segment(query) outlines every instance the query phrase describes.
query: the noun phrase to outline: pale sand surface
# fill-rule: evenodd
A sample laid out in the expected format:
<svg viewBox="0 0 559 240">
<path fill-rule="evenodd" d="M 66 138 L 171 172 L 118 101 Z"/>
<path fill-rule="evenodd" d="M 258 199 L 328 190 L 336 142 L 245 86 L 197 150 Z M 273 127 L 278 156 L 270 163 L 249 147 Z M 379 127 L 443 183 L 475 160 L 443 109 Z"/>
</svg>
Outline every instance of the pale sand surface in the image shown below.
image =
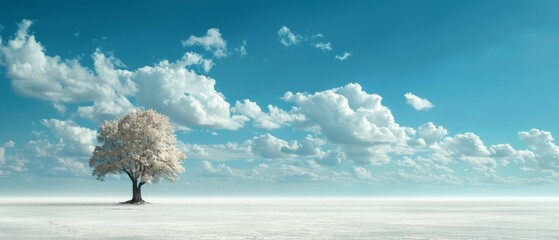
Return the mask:
<svg viewBox="0 0 559 240">
<path fill-rule="evenodd" d="M 203 198 L 148 199 L 153 203 L 141 206 L 115 205 L 120 199 L 95 198 L 67 199 L 30 198 L 24 199 L 0 198 L 0 239 L 190 239 L 559 239 L 559 199 L 447 199 L 327 198 Z"/>
</svg>

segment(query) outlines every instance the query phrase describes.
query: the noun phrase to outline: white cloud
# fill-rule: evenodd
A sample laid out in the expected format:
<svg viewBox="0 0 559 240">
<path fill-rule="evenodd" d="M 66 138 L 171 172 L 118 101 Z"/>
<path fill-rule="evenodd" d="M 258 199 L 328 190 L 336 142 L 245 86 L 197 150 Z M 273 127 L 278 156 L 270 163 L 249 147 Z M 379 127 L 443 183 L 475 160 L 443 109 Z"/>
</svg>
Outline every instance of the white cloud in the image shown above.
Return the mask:
<svg viewBox="0 0 559 240">
<path fill-rule="evenodd" d="M 247 45 L 247 41 L 245 40 L 244 39 L 240 47 L 234 49 L 234 51 L 238 53 L 240 57 L 244 57 L 248 55 L 248 53 L 246 49 Z"/>
<path fill-rule="evenodd" d="M 132 71 L 118 69 L 126 67 L 117 58 L 97 50 L 91 55 L 94 64 L 92 68 L 83 67 L 76 59 L 64 59 L 55 55 L 48 56 L 45 49 L 29 31 L 32 21 L 22 21 L 15 37 L 7 42 L 0 42 L 0 61 L 15 90 L 22 95 L 50 101 L 59 113 L 63 114 L 77 104 L 90 104 L 77 106 L 77 112 L 71 115 L 98 122 L 127 112 L 135 107 L 131 102 L 137 102 L 139 107 L 154 108 L 170 117 L 181 128 L 196 126 L 232 130 L 241 128 L 250 119 L 255 128 L 274 129 L 289 126 L 310 135 L 298 140 L 284 140 L 270 134 L 258 135 L 241 143 L 232 143 L 209 145 L 181 144 L 189 156 L 202 160 L 234 160 L 257 161 L 263 158 L 270 161 L 250 169 L 236 169 L 220 164 L 205 164 L 205 172 L 273 182 L 309 180 L 326 182 L 328 178 L 345 179 L 352 176 L 362 179 L 372 178 L 370 172 L 365 167 L 355 166 L 345 171 L 329 171 L 325 165 L 337 165 L 351 161 L 356 164 L 383 164 L 394 163 L 410 172 L 393 172 L 388 178 L 422 181 L 433 179 L 439 181 L 456 182 L 451 165 L 456 160 L 467 162 L 475 169 L 489 176 L 499 167 L 511 162 L 521 164 L 523 170 L 538 170 L 554 174 L 559 166 L 559 147 L 554 143 L 551 133 L 535 129 L 517 133 L 529 150 L 516 150 L 509 144 L 485 146 L 481 138 L 473 133 L 466 133 L 449 136 L 446 128 L 428 122 L 414 129 L 396 124 L 390 109 L 381 103 L 382 99 L 379 95 L 366 93 L 358 83 L 315 93 L 286 93 L 282 99 L 294 105 L 289 111 L 270 105 L 263 111 L 256 103 L 249 100 L 237 101 L 234 108 L 227 102 L 225 96 L 215 88 L 215 80 L 197 72 L 209 72 L 215 63 L 191 51 L 176 61 L 164 61 Z M 55 141 L 41 138 L 27 142 L 28 156 L 55 159 L 48 170 L 54 174 L 67 173 L 79 175 L 87 173 L 87 166 L 83 160 L 89 156 L 96 142 L 94 130 L 78 126 L 75 122 L 52 119 L 40 121 L 55 134 Z M 228 55 L 226 43 L 217 29 L 210 29 L 203 37 L 192 36 L 182 43 L 186 46 L 200 45 L 219 58 Z M 10 148 L 16 147 L 12 140 L 0 147 L 0 163 L 4 163 L 1 173 L 24 171 L 27 158 L 12 155 Z M 331 50 L 331 42 L 314 42 L 323 35 L 307 38 L 296 34 L 283 26 L 278 33 L 282 44 L 288 46 L 306 43 L 323 50 Z M 434 106 L 427 100 L 407 92 L 405 100 L 417 110 L 426 110 Z M 246 56 L 246 40 L 233 53 Z M 345 51 L 337 60 L 346 60 L 351 54 Z"/>
<path fill-rule="evenodd" d="M 11 163 L 11 164 L 7 166 L 7 169 L 11 171 L 11 172 L 15 172 L 19 173 L 27 171 L 26 165 L 29 161 L 25 159 L 21 158 L 15 158 Z"/>
<path fill-rule="evenodd" d="M 499 158 L 510 157 L 515 156 L 517 152 L 516 151 L 510 144 L 498 144 L 496 145 L 492 145 L 490 148 L 491 156 L 494 157 Z"/>
<path fill-rule="evenodd" d="M 553 143 L 554 139 L 551 133 L 547 131 L 543 131 L 536 129 L 532 129 L 529 131 L 522 131 L 518 133 L 519 138 L 525 143 L 534 155 L 532 160 L 537 168 L 545 170 L 559 170 L 559 146 Z"/>
<path fill-rule="evenodd" d="M 192 158 L 199 159 L 216 161 L 233 160 L 244 160 L 251 159 L 254 157 L 251 151 L 250 142 L 242 144 L 233 143 L 231 142 L 224 144 L 205 145 L 193 144 L 184 143 L 179 141 L 179 147 L 184 151 L 188 158 Z"/>
<path fill-rule="evenodd" d="M 418 127 L 418 135 L 423 139 L 424 139 L 427 144 L 430 144 L 440 140 L 448 134 L 448 130 L 441 126 L 437 126 L 431 122 L 428 122 Z"/>
<path fill-rule="evenodd" d="M 16 144 L 13 140 L 8 140 L 4 145 L 5 148 L 14 148 Z"/>
<path fill-rule="evenodd" d="M 367 169 L 363 167 L 356 166 L 352 168 L 354 172 L 358 178 L 364 180 L 368 180 L 372 179 L 371 173 Z"/>
<path fill-rule="evenodd" d="M 50 143 L 47 139 L 42 139 L 38 140 L 31 140 L 26 143 L 26 147 L 29 151 L 35 157 L 41 158 L 42 157 L 48 156 L 51 154 L 59 151 L 59 146 L 55 146 L 55 145 Z"/>
<path fill-rule="evenodd" d="M 320 164 L 334 166 L 341 164 L 344 160 L 346 160 L 345 154 L 341 148 L 337 148 L 339 149 L 333 149 L 329 150 L 323 154 L 323 155 L 316 159 L 316 161 Z"/>
<path fill-rule="evenodd" d="M 7 150 L 15 147 L 15 142 L 9 139 L 0 149 L 0 176 L 7 175 L 13 173 L 19 173 L 27 171 L 26 165 L 29 161 L 23 158 L 16 154 L 10 154 L 10 156 L 6 156 L 6 152 Z"/>
<path fill-rule="evenodd" d="M 51 120 L 42 119 L 41 124 L 50 130 L 51 134 L 35 134 L 38 139 L 28 141 L 25 146 L 26 148 L 24 157 L 20 162 L 21 167 L 28 161 L 24 159 L 30 159 L 36 162 L 33 166 L 39 166 L 40 171 L 47 170 L 49 174 L 59 175 L 68 174 L 72 176 L 84 176 L 90 173 L 87 165 L 87 161 L 91 156 L 97 142 L 96 137 L 96 131 L 78 125 L 74 122 L 70 120 L 49 119 Z M 50 141 L 54 138 L 54 141 Z"/>
<path fill-rule="evenodd" d="M 222 37 L 220 31 L 216 28 L 208 29 L 205 35 L 201 37 L 197 37 L 192 35 L 186 40 L 182 41 L 182 46 L 190 46 L 197 45 L 202 46 L 205 50 L 213 53 L 216 58 L 220 58 L 227 57 L 228 55 L 227 45 L 226 41 Z"/>
<path fill-rule="evenodd" d="M 55 102 L 53 105 L 53 106 L 58 113 L 61 114 L 65 114 L 67 109 L 66 110 L 66 105 L 65 105 L 61 103 Z"/>
<path fill-rule="evenodd" d="M 330 151 L 316 161 L 321 163 L 333 165 L 338 164 L 346 158 L 358 164 L 384 164 L 390 161 L 389 153 L 412 151 L 407 145 L 415 131 L 407 127 L 402 127 L 396 123 L 390 109 L 382 105 L 382 97 L 376 94 L 369 94 L 362 90 L 360 84 L 349 84 L 343 87 L 314 93 L 295 93 L 287 92 L 282 99 L 295 104 L 292 113 L 304 115 L 304 120 L 298 120 L 293 123 L 294 127 L 309 131 L 319 133 L 330 143 L 340 147 L 336 149 L 344 154 Z"/>
<path fill-rule="evenodd" d="M 179 145 L 189 158 L 193 158 L 203 160 L 219 161 L 230 160 L 242 160 L 263 159 L 276 159 L 280 158 L 287 159 L 298 159 L 307 158 L 305 159 L 321 158 L 324 154 L 320 148 L 324 143 L 323 140 L 315 138 L 309 135 L 302 139 L 287 141 L 276 137 L 268 133 L 256 136 L 239 144 L 230 142 L 225 144 L 204 145 L 196 144 L 179 143 Z"/>
<path fill-rule="evenodd" d="M 314 47 L 320 49 L 324 51 L 328 51 L 332 50 L 332 47 L 330 42 L 325 42 L 327 43 L 322 42 L 318 42 L 313 44 Z"/>
<path fill-rule="evenodd" d="M 16 36 L 0 46 L 1 58 L 0 63 L 6 67 L 6 74 L 12 81 L 12 85 L 16 92 L 22 95 L 55 102 L 69 102 L 92 101 L 111 99 L 118 94 L 127 95 L 135 91 L 134 83 L 129 79 L 130 73 L 123 70 L 110 69 L 118 60 L 114 58 L 107 57 L 98 50 L 92 55 L 95 65 L 95 73 L 91 70 L 80 65 L 77 59 L 62 60 L 59 56 L 50 57 L 46 55 L 44 47 L 36 41 L 34 36 L 29 34 L 29 28 L 33 22 L 28 20 L 23 20 L 20 24 Z"/>
<path fill-rule="evenodd" d="M 47 120 L 43 119 L 40 123 L 50 129 L 59 140 L 59 142 L 62 146 L 62 150 L 67 154 L 71 156 L 90 156 L 92 153 L 97 142 L 96 137 L 97 136 L 96 131 L 91 129 L 79 126 L 73 121 L 66 121 L 54 119 Z"/>
<path fill-rule="evenodd" d="M 253 153 L 264 158 L 285 158 L 289 156 L 289 155 L 281 150 L 288 147 L 288 143 L 284 140 L 275 137 L 269 134 L 266 134 L 255 137 L 251 140 L 251 148 Z"/>
<path fill-rule="evenodd" d="M 388 154 L 392 151 L 389 145 L 370 146 L 350 145 L 346 145 L 341 147 L 345 154 L 346 159 L 353 161 L 355 164 L 364 165 L 381 165 L 389 163 L 391 159 Z"/>
<path fill-rule="evenodd" d="M 404 157 L 400 160 L 396 162 L 396 164 L 397 166 L 413 168 L 418 168 L 418 164 L 412 159 L 411 158 L 406 156 L 407 157 Z"/>
<path fill-rule="evenodd" d="M 284 26 L 282 26 L 278 32 L 278 34 L 279 40 L 282 45 L 287 46 L 298 45 L 301 41 L 302 36 L 294 34 L 288 27 Z"/>
<path fill-rule="evenodd" d="M 57 165 L 49 169 L 49 172 L 55 175 L 57 175 L 63 173 L 68 173 L 75 176 L 87 176 L 90 172 L 90 171 L 87 165 L 83 162 L 70 158 L 61 157 L 57 158 Z"/>
<path fill-rule="evenodd" d="M 281 147 L 281 152 L 298 156 L 316 156 L 320 157 L 325 154 L 320 150 L 320 146 L 325 143 L 320 139 L 315 138 L 309 135 L 308 134 L 305 138 L 299 141 L 295 140 L 289 142 L 288 146 Z"/>
<path fill-rule="evenodd" d="M 111 101 L 104 101 L 96 102 L 90 106 L 84 106 L 78 107 L 77 114 L 81 117 L 98 123 L 108 120 L 112 119 L 116 116 L 120 116 L 125 114 L 135 108 L 126 97 L 122 96 L 118 96 L 117 98 Z"/>
<path fill-rule="evenodd" d="M 230 104 L 225 100 L 225 96 L 221 93 L 215 90 L 215 80 L 205 76 L 199 75 L 186 67 L 196 64 L 200 64 L 204 61 L 200 55 L 193 53 L 187 53 L 181 60 L 171 63 L 167 61 L 163 61 L 153 67 L 147 66 L 139 69 L 135 72 L 134 79 L 138 85 L 138 89 L 136 99 L 139 105 L 149 108 L 153 108 L 166 115 L 170 116 L 175 123 L 185 126 L 200 126 L 213 128 L 234 130 L 243 127 L 244 123 L 249 119 L 243 116 L 230 114 Z"/>
<path fill-rule="evenodd" d="M 323 38 L 325 36 L 321 33 L 316 33 L 318 34 L 312 34 L 311 37 L 313 39 Z"/>
<path fill-rule="evenodd" d="M 229 107 L 223 95 L 214 89 L 215 80 L 197 74 L 187 67 L 199 66 L 207 73 L 213 65 L 213 61 L 194 53 L 186 53 L 184 57 L 172 63 L 163 61 L 153 67 L 147 66 L 134 71 L 115 69 L 125 65 L 113 56 L 107 56 L 98 49 L 93 53 L 94 71 L 80 65 L 77 60 L 63 60 L 57 56 L 51 57 L 46 55 L 44 49 L 28 31 L 31 21 L 23 21 L 16 37 L 0 47 L 3 64 L 15 90 L 22 95 L 52 101 L 56 110 L 61 113 L 66 112 L 65 102 L 77 103 L 84 102 L 92 102 L 91 106 L 78 106 L 77 115 L 83 118 L 95 121 L 100 121 L 124 114 L 134 107 L 127 97 L 136 97 L 137 102 L 144 107 L 154 108 L 170 116 L 173 121 L 184 126 L 205 126 L 217 128 L 239 129 L 247 119 L 240 116 L 230 116 Z M 210 30 L 207 36 L 200 38 L 191 38 L 193 43 L 206 44 L 210 49 L 225 47 L 225 42 L 220 43 L 217 30 Z"/>
<path fill-rule="evenodd" d="M 434 106 L 431 102 L 424 98 L 421 98 L 409 92 L 404 95 L 406 99 L 406 103 L 412 106 L 414 109 L 419 111 L 431 109 Z"/>
<path fill-rule="evenodd" d="M 460 157 L 465 156 L 479 157 L 483 156 L 487 156 L 491 153 L 483 143 L 479 136 L 469 132 L 462 134 L 457 134 L 452 137 L 447 137 L 440 142 L 438 147 L 443 151 L 447 152 L 454 156 Z"/>
<path fill-rule="evenodd" d="M 335 58 L 337 60 L 344 61 L 348 59 L 351 55 L 352 54 L 346 51 L 344 53 L 340 55 L 336 55 Z"/>
<path fill-rule="evenodd" d="M 395 121 L 390 109 L 382 105 L 382 97 L 376 94 L 369 94 L 362 90 L 359 84 L 352 83 L 345 86 L 312 94 L 304 93 L 295 93 L 287 92 L 282 99 L 295 105 L 293 113 L 301 114 L 305 117 L 304 120 L 297 122 L 298 126 L 310 131 L 320 132 L 329 141 L 336 144 L 371 145 L 374 144 L 383 144 L 403 142 L 407 140 L 410 129 L 399 126 Z"/>
<path fill-rule="evenodd" d="M 484 144 L 480 137 L 471 132 L 461 134 L 457 134 L 452 137 L 446 137 L 441 141 L 435 144 L 433 147 L 436 151 L 435 155 L 430 156 L 434 159 L 444 162 L 449 162 L 456 158 L 467 162 L 472 165 L 473 168 L 479 171 L 486 172 L 493 172 L 498 165 L 496 160 L 491 156 L 491 152 Z"/>
<path fill-rule="evenodd" d="M 429 185 L 436 184 L 444 184 L 455 185 L 464 184 L 462 179 L 450 174 L 434 174 L 430 172 L 409 172 L 402 169 L 398 169 L 397 171 L 387 173 L 386 175 L 388 183 L 392 183 L 396 182 L 409 184 L 410 183 L 416 183 L 431 184 Z"/>
<path fill-rule="evenodd" d="M 210 177 L 228 180 L 234 179 L 238 182 L 244 181 L 253 182 L 285 183 L 304 182 L 321 182 L 344 183 L 351 183 L 355 182 L 355 175 L 344 171 L 339 172 L 330 170 L 321 166 L 312 160 L 289 163 L 277 162 L 273 162 L 269 164 L 261 163 L 255 166 L 247 168 L 232 168 L 223 163 L 215 165 L 208 161 L 203 161 L 201 164 L 202 177 Z"/>
<path fill-rule="evenodd" d="M 214 166 L 211 162 L 207 161 L 202 161 L 201 164 L 202 168 L 205 172 L 211 176 L 227 177 L 231 177 L 244 178 L 244 174 L 242 171 L 236 170 L 235 171 L 229 167 L 222 163 L 221 163 L 216 166 Z"/>
<path fill-rule="evenodd" d="M 204 59 L 201 64 L 202 65 L 202 69 L 203 69 L 205 73 L 207 73 L 212 69 L 214 65 L 213 60 L 209 59 Z"/>
<path fill-rule="evenodd" d="M 0 165 L 4 164 L 5 160 L 5 148 L 1 147 L 0 148 Z"/>
<path fill-rule="evenodd" d="M 304 116 L 300 114 L 292 114 L 287 112 L 272 105 L 268 105 L 268 113 L 263 112 L 259 106 L 254 102 L 246 99 L 241 102 L 237 101 L 235 105 L 231 110 L 233 113 L 246 116 L 247 117 L 254 120 L 254 126 L 258 128 L 272 129 L 276 129 L 290 124 L 295 121 L 300 121 L 304 119 Z"/>
</svg>

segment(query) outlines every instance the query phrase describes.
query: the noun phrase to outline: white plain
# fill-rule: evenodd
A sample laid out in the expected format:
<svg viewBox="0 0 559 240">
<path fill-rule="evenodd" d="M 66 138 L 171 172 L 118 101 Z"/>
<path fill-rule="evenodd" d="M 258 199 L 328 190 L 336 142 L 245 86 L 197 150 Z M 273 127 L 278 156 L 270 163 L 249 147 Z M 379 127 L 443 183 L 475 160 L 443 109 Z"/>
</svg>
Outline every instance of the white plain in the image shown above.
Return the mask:
<svg viewBox="0 0 559 240">
<path fill-rule="evenodd" d="M 86 199 L 0 198 L 0 239 L 195 239 L 557 239 L 559 235 L 559 199 L 433 199 L 345 198 L 210 198 L 150 199 L 152 204 L 136 206 L 114 204 L 118 200 L 94 198 Z"/>
</svg>

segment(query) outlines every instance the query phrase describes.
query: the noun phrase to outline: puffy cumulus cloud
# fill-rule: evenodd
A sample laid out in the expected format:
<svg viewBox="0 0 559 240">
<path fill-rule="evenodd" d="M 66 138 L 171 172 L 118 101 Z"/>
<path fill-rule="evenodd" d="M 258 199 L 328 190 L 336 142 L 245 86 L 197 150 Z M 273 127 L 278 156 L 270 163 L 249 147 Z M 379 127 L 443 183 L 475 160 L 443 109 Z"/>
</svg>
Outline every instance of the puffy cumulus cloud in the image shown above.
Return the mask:
<svg viewBox="0 0 559 240">
<path fill-rule="evenodd" d="M 284 26 L 282 26 L 278 31 L 277 33 L 279 38 L 280 43 L 285 46 L 290 46 L 299 44 L 301 42 L 302 36 L 296 34 L 291 31 L 288 27 Z"/>
<path fill-rule="evenodd" d="M 390 109 L 382 105 L 382 97 L 376 94 L 369 94 L 362 90 L 359 84 L 352 83 L 345 86 L 312 94 L 304 93 L 294 93 L 288 92 L 284 95 L 283 99 L 295 105 L 293 113 L 304 115 L 304 120 L 297 122 L 298 126 L 310 131 L 318 131 L 329 141 L 336 144 L 363 145 L 388 144 L 402 143 L 408 140 L 412 129 L 399 126 L 395 121 Z"/>
<path fill-rule="evenodd" d="M 437 126 L 431 122 L 428 122 L 418 127 L 417 132 L 420 138 L 421 138 L 428 144 L 430 144 L 438 141 L 444 138 L 448 133 L 447 129 L 446 129 L 442 126 Z"/>
<path fill-rule="evenodd" d="M 261 108 L 254 102 L 246 99 L 241 102 L 237 101 L 235 105 L 231 110 L 233 113 L 245 116 L 253 120 L 254 122 L 254 126 L 258 128 L 272 129 L 276 129 L 289 124 L 295 121 L 300 121 L 304 119 L 304 116 L 300 114 L 295 114 L 289 113 L 281 109 L 271 105 L 268 105 L 268 113 L 263 112 Z"/>
<path fill-rule="evenodd" d="M 345 153 L 341 148 L 336 148 L 338 149 L 332 149 L 328 150 L 318 158 L 317 158 L 316 162 L 320 164 L 325 165 L 335 166 L 340 164 L 347 159 Z"/>
<path fill-rule="evenodd" d="M 419 111 L 431 109 L 434 106 L 431 102 L 424 98 L 421 98 L 409 92 L 404 95 L 406 99 L 406 103 L 412 106 L 414 109 Z"/>
<path fill-rule="evenodd" d="M 96 137 L 96 131 L 91 129 L 79 126 L 73 121 L 65 121 L 56 119 L 52 119 L 48 120 L 45 119 L 41 120 L 41 124 L 48 128 L 58 139 L 63 151 L 71 156 L 90 156 L 92 153 L 97 142 Z"/>
<path fill-rule="evenodd" d="M 215 28 L 207 29 L 206 35 L 199 37 L 192 35 L 187 39 L 181 42 L 183 46 L 193 46 L 195 45 L 202 46 L 205 50 L 213 53 L 214 57 L 219 58 L 228 57 L 227 42 L 223 39 L 219 29 Z"/>
<path fill-rule="evenodd" d="M 444 152 L 448 153 L 448 155 L 459 157 L 467 156 L 472 157 L 478 157 L 489 156 L 490 152 L 483 142 L 480 137 L 472 133 L 468 132 L 463 134 L 457 134 L 452 137 L 447 137 L 439 143 L 439 149 Z"/>
<path fill-rule="evenodd" d="M 0 62 L 6 69 L 6 74 L 12 81 L 13 88 L 21 95 L 56 102 L 68 102 L 97 101 L 111 99 L 119 94 L 124 95 L 132 94 L 135 90 L 135 84 L 130 80 L 131 73 L 125 70 L 118 70 L 114 68 L 119 62 L 116 58 L 106 56 L 98 50 L 92 55 L 95 67 L 94 71 L 80 65 L 77 59 L 62 60 L 59 56 L 46 56 L 44 47 L 36 41 L 35 36 L 29 34 L 29 28 L 33 22 L 28 20 L 23 20 L 20 24 L 15 37 L 0 45 L 1 58 Z"/>
<path fill-rule="evenodd" d="M 486 147 L 480 137 L 473 133 L 468 132 L 463 134 L 457 134 L 451 137 L 446 137 L 439 142 L 435 143 L 432 147 L 436 152 L 429 157 L 435 160 L 443 163 L 447 163 L 453 161 L 453 159 L 459 159 L 467 162 L 476 170 L 483 172 L 494 172 L 496 167 L 498 167 L 497 159 L 501 159 L 501 165 L 505 165 L 509 162 L 504 157 L 516 158 L 516 152 L 509 144 L 500 144 L 491 146 L 490 148 Z"/>
<path fill-rule="evenodd" d="M 554 171 L 559 169 L 559 147 L 554 143 L 554 139 L 551 133 L 547 131 L 543 131 L 536 129 L 532 129 L 529 131 L 522 131 L 518 133 L 519 138 L 527 145 L 529 150 L 533 153 L 533 158 L 529 159 L 531 163 L 535 165 L 535 167 L 544 170 L 550 170 Z M 525 157 L 529 158 L 530 156 Z"/>
<path fill-rule="evenodd" d="M 509 144 L 495 144 L 497 145 L 493 145 L 489 148 L 492 157 L 500 158 L 511 157 L 515 156 L 517 153 L 517 151 Z"/>
<path fill-rule="evenodd" d="M 351 55 L 352 54 L 346 51 L 343 54 L 337 55 L 335 57 L 336 60 L 343 61 L 347 60 Z"/>
<path fill-rule="evenodd" d="M 284 158 L 288 156 L 286 153 L 282 152 L 282 148 L 287 147 L 288 143 L 284 140 L 275 137 L 270 134 L 265 134 L 258 136 L 254 137 L 251 141 L 251 148 L 253 153 L 261 157 L 266 158 Z"/>
<path fill-rule="evenodd" d="M 323 51 L 328 51 L 332 50 L 332 47 L 330 42 L 318 42 L 313 44 L 314 47 Z"/>
<path fill-rule="evenodd" d="M 116 116 L 120 116 L 125 114 L 134 109 L 133 105 L 126 97 L 122 96 L 117 96 L 115 100 L 109 101 L 104 101 L 96 102 L 90 106 L 84 106 L 78 107 L 77 113 L 81 117 L 96 122 L 100 122 L 112 119 Z"/>
<path fill-rule="evenodd" d="M 243 127 L 244 123 L 248 118 L 244 116 L 230 114 L 230 105 L 225 99 L 225 95 L 215 90 L 215 80 L 205 76 L 199 75 L 186 67 L 201 63 L 202 59 L 200 55 L 193 53 L 187 53 L 181 60 L 171 63 L 167 61 L 163 61 L 153 67 L 149 66 L 138 69 L 135 73 L 134 78 L 138 85 L 138 91 L 136 97 L 137 103 L 148 108 L 153 108 L 166 115 L 170 116 L 174 122 L 184 126 L 201 126 L 222 129 L 227 129 L 234 130 Z"/>
<path fill-rule="evenodd" d="M 309 135 L 308 135 L 300 141 L 294 140 L 289 142 L 288 146 L 281 147 L 281 151 L 288 154 L 299 156 L 316 156 L 320 157 L 324 155 L 320 147 L 325 142 L 320 139 L 315 138 Z"/>
<path fill-rule="evenodd" d="M 249 141 L 251 148 L 253 154 L 265 158 L 282 158 L 312 156 L 322 156 L 323 154 L 319 147 L 323 142 L 310 136 L 306 136 L 305 138 L 299 141 L 295 140 L 288 142 L 282 139 L 277 138 L 270 134 L 265 134 L 255 137 Z"/>
<path fill-rule="evenodd" d="M 170 116 L 174 122 L 182 126 L 199 126 L 233 130 L 242 127 L 247 118 L 243 116 L 231 116 L 229 104 L 221 93 L 215 90 L 215 80 L 196 73 L 190 68 L 198 67 L 207 73 L 213 67 L 213 61 L 194 53 L 187 53 L 175 62 L 162 61 L 154 66 L 148 66 L 132 71 L 117 69 L 126 65 L 113 56 L 107 56 L 98 49 L 92 54 L 94 65 L 93 70 L 83 66 L 75 59 L 63 59 L 57 56 L 47 56 L 44 48 L 29 31 L 32 22 L 25 20 L 20 23 L 19 30 L 14 38 L 5 43 L 0 44 L 0 61 L 12 83 L 13 88 L 22 95 L 52 101 L 56 110 L 60 113 L 66 113 L 66 107 L 63 103 L 92 103 L 88 106 L 78 106 L 77 116 L 97 122 L 126 113 L 134 107 L 129 98 L 135 98 L 140 106 L 152 108 Z M 185 41 L 185 44 L 201 45 L 213 51 L 218 56 L 226 55 L 226 44 L 217 29 L 210 29 L 204 37 L 192 37 Z"/>
<path fill-rule="evenodd" d="M 295 105 L 291 113 L 303 115 L 303 120 L 295 120 L 293 126 L 308 131 L 320 133 L 336 150 L 328 150 L 316 161 L 322 164 L 331 165 L 337 165 L 346 159 L 358 164 L 369 164 L 378 165 L 390 162 L 390 154 L 413 154 L 416 150 L 414 146 L 425 146 L 424 140 L 417 140 L 412 137 L 417 133 L 412 128 L 403 127 L 396 123 L 390 109 L 382 104 L 382 97 L 376 94 L 369 94 L 362 90 L 360 84 L 349 84 L 343 87 L 314 93 L 295 93 L 287 92 L 282 99 Z"/>
</svg>

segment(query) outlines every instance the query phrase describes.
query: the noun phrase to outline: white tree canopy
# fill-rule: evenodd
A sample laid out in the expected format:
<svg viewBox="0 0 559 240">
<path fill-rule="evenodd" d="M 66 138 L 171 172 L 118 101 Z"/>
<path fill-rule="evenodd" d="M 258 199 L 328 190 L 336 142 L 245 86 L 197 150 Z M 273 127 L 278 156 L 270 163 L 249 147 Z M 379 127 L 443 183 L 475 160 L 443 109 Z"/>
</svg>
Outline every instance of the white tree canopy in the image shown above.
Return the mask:
<svg viewBox="0 0 559 240">
<path fill-rule="evenodd" d="M 99 130 L 98 139 L 100 146 L 96 146 L 93 156 L 90 160 L 89 165 L 94 168 L 93 174 L 99 180 L 103 180 L 107 174 L 119 174 L 126 173 L 134 183 L 139 180 L 140 186 L 146 183 L 158 182 L 162 179 L 173 181 L 177 179 L 179 174 L 185 172 L 182 163 L 185 159 L 185 155 L 177 146 L 177 142 L 173 127 L 170 122 L 169 118 L 152 110 L 135 110 L 120 118 L 110 121 L 105 121 Z"/>
</svg>

